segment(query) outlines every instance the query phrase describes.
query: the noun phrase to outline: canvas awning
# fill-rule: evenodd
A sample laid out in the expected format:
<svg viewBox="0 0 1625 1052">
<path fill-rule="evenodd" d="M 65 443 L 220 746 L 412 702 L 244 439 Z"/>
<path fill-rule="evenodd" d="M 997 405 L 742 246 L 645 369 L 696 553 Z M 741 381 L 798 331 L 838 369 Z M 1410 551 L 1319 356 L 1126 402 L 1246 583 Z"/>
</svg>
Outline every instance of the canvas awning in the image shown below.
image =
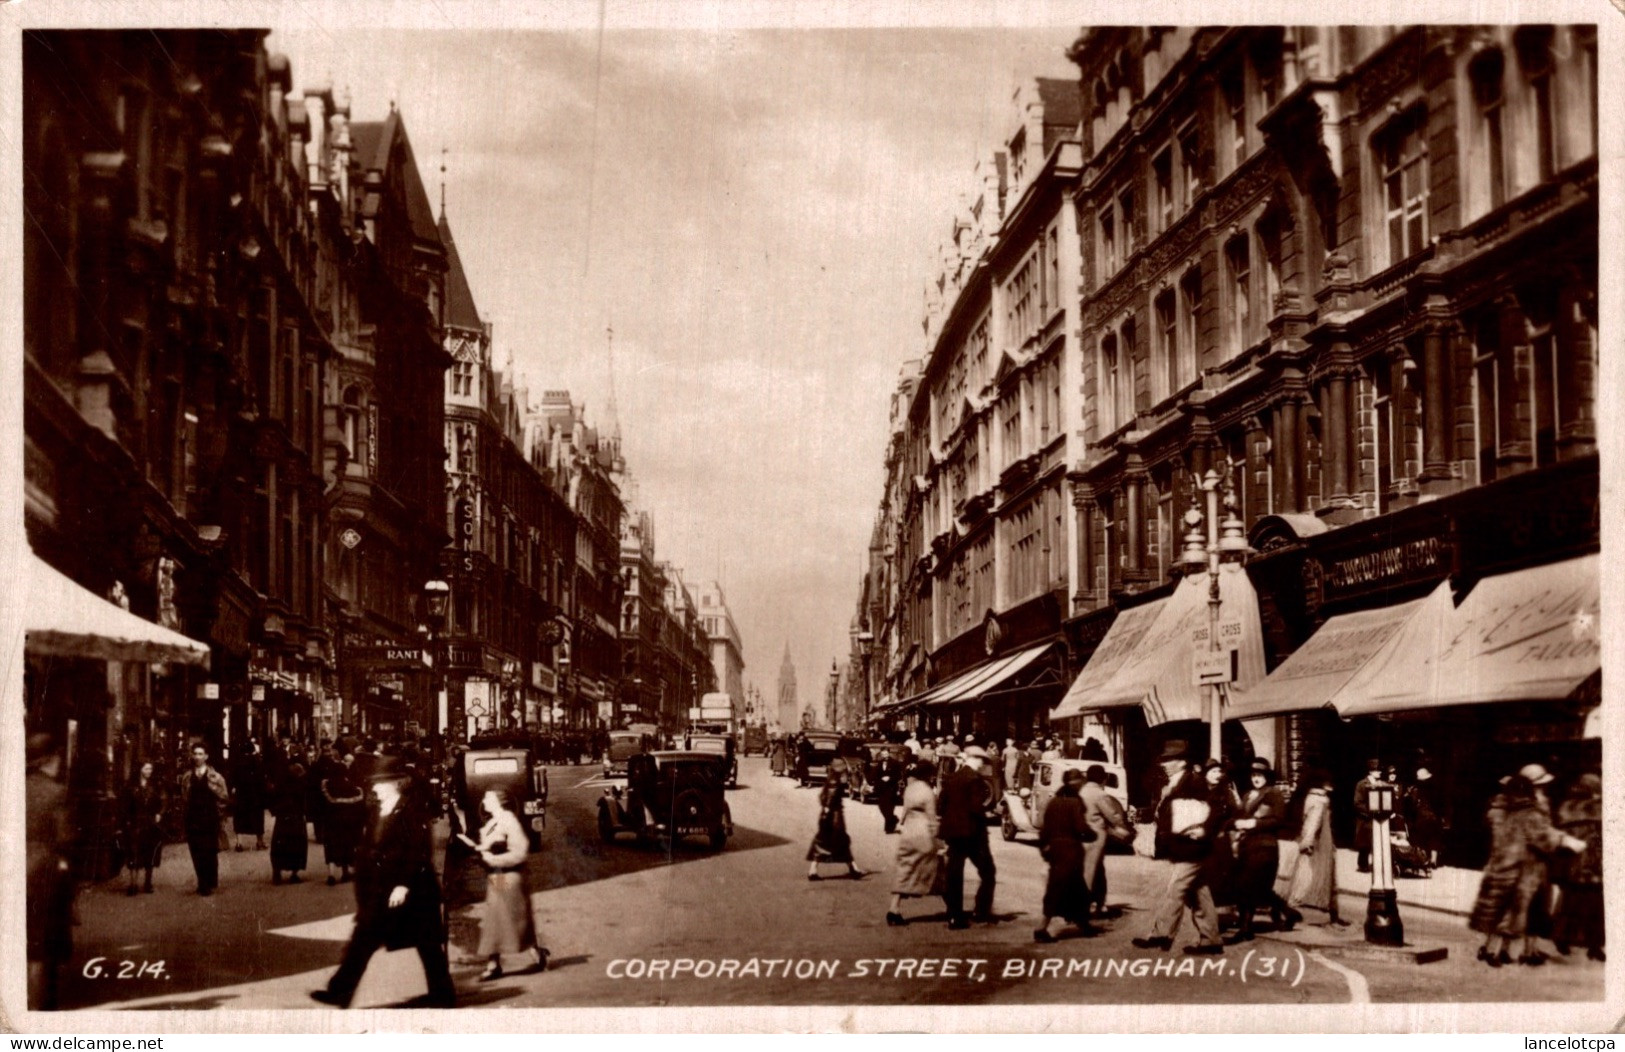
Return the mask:
<svg viewBox="0 0 1625 1052">
<path fill-rule="evenodd" d="M 1417 599 L 1409 602 L 1332 617 L 1262 682 L 1250 691 L 1232 691 L 1226 718 L 1243 719 L 1326 707 L 1357 673 L 1405 630 L 1429 600 Z M 1441 585 L 1448 600 L 1448 584 Z"/>
<path fill-rule="evenodd" d="M 1600 669 L 1600 556 L 1591 555 L 1480 580 L 1458 608 L 1437 604 L 1431 595 L 1417 628 L 1407 630 L 1382 662 L 1369 663 L 1332 700 L 1343 717 L 1458 705 L 1505 701 L 1552 701 L 1566 699 Z"/>
<path fill-rule="evenodd" d="M 210 646 L 138 616 L 92 593 L 30 552 L 25 621 L 25 648 L 30 654 L 88 658 L 110 661 L 171 662 L 209 667 Z"/>
<path fill-rule="evenodd" d="M 1054 721 L 1073 717 L 1105 707 L 1093 703 L 1096 694 L 1135 652 L 1141 640 L 1159 615 L 1167 600 L 1161 599 L 1143 605 L 1121 610 L 1117 615 L 1085 666 L 1060 702 L 1051 712 L 1050 719 Z"/>
<path fill-rule="evenodd" d="M 1034 663 L 1054 646 L 1053 642 L 1039 644 L 980 665 L 939 686 L 926 703 L 933 706 L 947 705 L 972 700 L 997 689 Z"/>
<path fill-rule="evenodd" d="M 1199 648 L 1206 649 L 1206 630 L 1209 623 L 1210 578 L 1202 572 L 1185 578 L 1161 605 L 1150 625 L 1142 630 L 1115 671 L 1101 682 L 1091 673 L 1097 659 L 1116 660 L 1116 652 L 1101 654 L 1118 626 L 1116 621 L 1079 680 L 1089 679 L 1081 690 L 1076 682 L 1051 718 L 1110 708 L 1141 705 L 1149 725 L 1204 717 L 1204 690 L 1194 682 L 1193 659 Z M 1241 623 L 1235 688 L 1247 690 L 1264 678 L 1265 667 L 1256 592 L 1240 564 L 1225 564 L 1220 571 L 1220 620 Z M 1125 644 L 1138 625 L 1125 627 Z"/>
</svg>

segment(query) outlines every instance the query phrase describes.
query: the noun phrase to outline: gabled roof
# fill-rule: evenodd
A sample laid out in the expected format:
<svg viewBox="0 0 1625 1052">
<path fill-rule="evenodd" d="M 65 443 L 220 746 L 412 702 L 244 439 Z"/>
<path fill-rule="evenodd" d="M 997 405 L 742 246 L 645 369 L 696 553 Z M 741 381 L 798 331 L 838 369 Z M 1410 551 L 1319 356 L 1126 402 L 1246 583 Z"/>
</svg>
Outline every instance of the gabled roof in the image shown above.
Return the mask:
<svg viewBox="0 0 1625 1052">
<path fill-rule="evenodd" d="M 446 281 L 446 298 L 444 324 L 453 327 L 472 330 L 482 329 L 482 323 L 446 217 L 442 212 L 438 226 L 439 237 L 445 247 L 448 269 Z"/>
<path fill-rule="evenodd" d="M 350 126 L 353 155 L 363 169 L 388 173 L 397 138 L 403 145 L 404 162 L 402 174 L 408 218 L 413 236 L 426 242 L 439 242 L 439 233 L 430 201 L 421 178 L 409 138 L 399 111 L 392 111 L 383 122 L 358 122 Z"/>
</svg>

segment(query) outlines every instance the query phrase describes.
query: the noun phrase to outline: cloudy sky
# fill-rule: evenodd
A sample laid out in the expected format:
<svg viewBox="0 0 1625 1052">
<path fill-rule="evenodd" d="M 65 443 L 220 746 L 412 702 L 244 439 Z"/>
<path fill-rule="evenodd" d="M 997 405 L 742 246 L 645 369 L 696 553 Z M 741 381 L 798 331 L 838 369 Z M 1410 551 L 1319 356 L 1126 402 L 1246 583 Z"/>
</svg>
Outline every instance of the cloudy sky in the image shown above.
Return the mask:
<svg viewBox="0 0 1625 1052">
<path fill-rule="evenodd" d="M 1073 73 L 1063 53 L 1079 26 L 766 28 L 712 22 L 702 29 L 623 26 L 612 6 L 600 35 L 594 9 L 581 29 L 379 30 L 316 19 L 275 22 L 269 46 L 290 56 L 296 92 L 325 78 L 351 92 L 353 120 L 377 120 L 398 104 L 432 197 L 438 195 L 443 146 L 447 211 L 481 313 L 494 323 L 497 363 L 511 358 L 534 392 L 567 386 L 598 424 L 607 421 L 611 372 L 606 329 L 613 327 L 613 384 L 626 457 L 637 482 L 636 502 L 655 516 L 658 554 L 682 566 L 689 580 L 720 578 L 744 640 L 747 677 L 771 700 L 787 641 L 805 698 L 823 688 L 832 658 L 843 651 L 879 490 L 889 402 L 902 362 L 921 353 L 922 286 L 975 162 L 1014 129 L 1013 91 L 1022 77 Z M 959 5 L 956 16 L 991 11 L 992 5 Z"/>
</svg>

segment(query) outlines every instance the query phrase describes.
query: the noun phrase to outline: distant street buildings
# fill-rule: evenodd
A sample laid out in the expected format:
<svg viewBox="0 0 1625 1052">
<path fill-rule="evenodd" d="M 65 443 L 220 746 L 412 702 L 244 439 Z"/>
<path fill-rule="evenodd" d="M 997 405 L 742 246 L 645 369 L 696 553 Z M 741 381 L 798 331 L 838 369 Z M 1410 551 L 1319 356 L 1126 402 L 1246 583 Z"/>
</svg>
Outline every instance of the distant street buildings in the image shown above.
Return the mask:
<svg viewBox="0 0 1625 1052">
<path fill-rule="evenodd" d="M 674 730 L 718 679 L 738 698 L 742 643 L 715 587 L 721 647 L 714 656 L 696 595 L 654 549 L 649 513 L 628 514 L 618 430 L 601 435 L 567 391 L 548 390 L 534 403 L 523 381 L 495 368 L 492 325 L 481 317 L 443 201 L 437 218 L 401 111 L 374 121 L 353 120 L 348 98 L 321 82 L 299 91 L 286 58 L 266 52 L 263 31 L 31 32 L 24 35 L 25 525 L 34 556 L 81 586 L 91 607 L 188 650 L 135 641 L 110 660 L 90 642 L 76 653 L 30 644 L 25 719 L 65 744 L 73 791 L 84 800 L 124 782 L 138 757 L 168 761 L 197 738 L 217 757 L 240 751 L 247 738 L 414 737 L 457 741 L 484 729 L 597 728 L 645 719 Z M 180 654 L 201 664 L 127 659 L 145 652 Z"/>
</svg>

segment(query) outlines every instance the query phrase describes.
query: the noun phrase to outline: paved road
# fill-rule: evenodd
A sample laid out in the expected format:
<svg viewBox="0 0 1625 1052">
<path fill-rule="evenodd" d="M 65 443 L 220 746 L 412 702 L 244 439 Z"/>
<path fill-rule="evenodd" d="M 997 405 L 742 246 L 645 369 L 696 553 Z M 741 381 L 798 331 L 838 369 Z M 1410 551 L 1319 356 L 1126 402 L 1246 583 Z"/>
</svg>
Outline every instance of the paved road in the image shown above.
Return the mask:
<svg viewBox="0 0 1625 1052">
<path fill-rule="evenodd" d="M 1126 855 L 1108 858 L 1113 903 L 1123 911 L 1100 935 L 1041 947 L 1031 941 L 1045 870 L 1032 843 L 1005 843 L 991 830 L 998 872 L 997 923 L 950 932 L 939 901 L 907 901 L 908 927 L 890 928 L 884 924 L 893 846 L 873 806 L 848 803 L 848 823 L 865 880 L 806 881 L 804 855 L 816 818 L 816 793 L 772 775 L 759 757 L 742 761 L 740 788 L 729 795 L 738 832 L 721 854 L 697 841 L 668 853 L 627 840 L 600 843 L 593 818 L 603 783 L 587 767 L 552 770 L 553 804 L 543 852 L 531 859 L 532 901 L 555 966 L 548 972 L 477 983 L 481 962 L 473 959 L 479 905 L 460 909 L 452 928 L 454 971 L 463 1004 L 543 1007 L 803 1004 L 1161 1003 L 1588 1000 L 1602 997 L 1602 968 L 1577 957 L 1536 969 L 1489 970 L 1472 959 L 1473 941 L 1457 919 L 1410 914 L 1406 919 L 1411 941 L 1450 948 L 1448 962 L 1423 965 L 1327 958 L 1286 939 L 1264 938 L 1210 962 L 1133 949 L 1130 938 L 1145 931 L 1164 873 L 1162 864 Z M 224 891 L 209 901 L 185 895 L 184 848 L 174 886 L 135 900 L 137 911 L 106 890 L 91 891 L 87 920 L 108 929 L 82 943 L 129 958 L 163 951 L 175 976 L 168 980 L 73 982 L 71 1005 L 116 1000 L 129 1007 L 302 1008 L 334 964 L 349 925 L 349 889 L 238 884 L 229 870 Z M 395 1005 L 424 989 L 414 955 L 380 953 L 357 995 L 358 1007 Z M 1325 942 L 1323 928 L 1290 938 Z"/>
</svg>

